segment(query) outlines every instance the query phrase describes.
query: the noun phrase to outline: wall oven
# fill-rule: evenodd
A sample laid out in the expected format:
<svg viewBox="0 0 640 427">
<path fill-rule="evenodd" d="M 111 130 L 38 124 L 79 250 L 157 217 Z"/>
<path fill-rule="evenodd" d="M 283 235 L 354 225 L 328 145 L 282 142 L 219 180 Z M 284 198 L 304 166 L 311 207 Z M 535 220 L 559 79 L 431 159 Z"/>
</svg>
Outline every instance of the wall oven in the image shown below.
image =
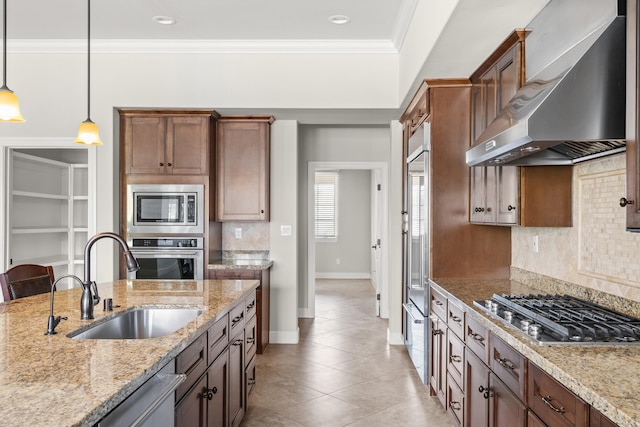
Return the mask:
<svg viewBox="0 0 640 427">
<path fill-rule="evenodd" d="M 143 184 L 129 184 L 127 188 L 127 235 L 144 234 L 204 234 L 204 185 Z"/>
<path fill-rule="evenodd" d="M 204 258 L 203 237 L 178 238 L 168 237 L 132 237 L 128 242 L 132 253 L 140 265 L 140 270 L 127 273 L 127 279 L 160 279 L 191 280 L 204 279 Z"/>
</svg>

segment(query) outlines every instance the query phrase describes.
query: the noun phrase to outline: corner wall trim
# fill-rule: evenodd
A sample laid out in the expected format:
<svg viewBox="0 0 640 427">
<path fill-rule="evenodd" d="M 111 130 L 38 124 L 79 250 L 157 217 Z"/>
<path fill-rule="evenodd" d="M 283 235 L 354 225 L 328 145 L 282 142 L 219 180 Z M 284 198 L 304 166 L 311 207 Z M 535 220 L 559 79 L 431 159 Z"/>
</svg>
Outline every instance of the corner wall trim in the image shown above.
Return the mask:
<svg viewBox="0 0 640 427">
<path fill-rule="evenodd" d="M 277 344 L 298 344 L 299 340 L 299 328 L 296 328 L 296 331 L 269 331 L 269 339 L 270 343 Z"/>
</svg>

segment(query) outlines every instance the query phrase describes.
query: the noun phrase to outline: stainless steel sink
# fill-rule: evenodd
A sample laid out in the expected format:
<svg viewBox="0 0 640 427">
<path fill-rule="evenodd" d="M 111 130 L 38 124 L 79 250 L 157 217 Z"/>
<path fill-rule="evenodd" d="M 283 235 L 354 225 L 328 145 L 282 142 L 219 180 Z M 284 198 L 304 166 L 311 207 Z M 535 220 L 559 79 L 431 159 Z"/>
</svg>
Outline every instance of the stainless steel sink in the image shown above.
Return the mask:
<svg viewBox="0 0 640 427">
<path fill-rule="evenodd" d="M 200 315 L 203 311 L 193 308 L 138 308 L 116 314 L 104 322 L 97 322 L 88 329 L 82 329 L 71 332 L 67 336 L 74 339 L 142 339 L 162 337 L 175 332 Z"/>
</svg>

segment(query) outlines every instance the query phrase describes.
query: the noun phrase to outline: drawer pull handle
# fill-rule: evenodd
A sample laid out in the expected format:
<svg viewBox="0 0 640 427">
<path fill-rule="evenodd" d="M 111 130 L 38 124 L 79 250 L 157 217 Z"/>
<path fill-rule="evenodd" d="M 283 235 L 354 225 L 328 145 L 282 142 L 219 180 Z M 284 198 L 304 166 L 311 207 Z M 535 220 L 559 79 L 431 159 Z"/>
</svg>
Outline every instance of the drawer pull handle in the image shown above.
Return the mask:
<svg viewBox="0 0 640 427">
<path fill-rule="evenodd" d="M 436 336 L 438 335 L 442 335 L 444 332 L 441 330 L 437 329 L 432 331 L 432 335 Z"/>
<path fill-rule="evenodd" d="M 451 401 L 449 404 L 449 405 L 452 409 L 456 411 L 460 411 L 461 410 L 461 406 L 460 402 L 455 401 Z"/>
<path fill-rule="evenodd" d="M 459 317 L 454 315 L 450 315 L 450 317 L 453 321 L 457 323 L 461 323 L 462 319 Z"/>
<path fill-rule="evenodd" d="M 255 385 L 256 383 L 256 381 L 252 379 L 251 379 L 249 380 L 248 381 L 248 385 Z"/>
<path fill-rule="evenodd" d="M 482 335 L 475 333 L 470 332 L 469 335 L 473 339 L 481 344 L 483 344 L 485 339 Z"/>
<path fill-rule="evenodd" d="M 435 304 L 438 306 L 442 306 L 443 304 L 441 301 L 437 300 L 435 300 Z"/>
<path fill-rule="evenodd" d="M 458 363 L 462 362 L 462 360 L 461 356 L 455 355 L 451 355 L 450 357 L 450 361 L 454 363 Z"/>
<path fill-rule="evenodd" d="M 558 413 L 565 413 L 566 409 L 562 406 L 559 408 L 552 404 L 553 399 L 552 395 L 542 396 L 538 394 L 538 397 L 549 407 L 554 411 Z"/>
<path fill-rule="evenodd" d="M 244 316 L 240 315 L 238 316 L 233 319 L 232 318 L 232 323 L 234 324 L 238 322 L 243 319 L 241 318 Z"/>
<path fill-rule="evenodd" d="M 498 358 L 497 360 L 499 364 L 505 368 L 510 370 L 514 370 L 515 369 L 515 365 L 507 359 L 503 358 Z"/>
<path fill-rule="evenodd" d="M 255 301 L 253 302 L 252 302 L 246 307 L 248 311 L 249 310 L 252 309 L 255 305 Z"/>
<path fill-rule="evenodd" d="M 255 339 L 253 338 L 247 338 L 247 343 L 249 344 L 253 344 L 255 341 Z"/>
<path fill-rule="evenodd" d="M 232 345 L 237 346 L 239 346 L 243 344 L 243 340 L 241 339 L 236 339 L 238 340 L 234 341 Z"/>
</svg>

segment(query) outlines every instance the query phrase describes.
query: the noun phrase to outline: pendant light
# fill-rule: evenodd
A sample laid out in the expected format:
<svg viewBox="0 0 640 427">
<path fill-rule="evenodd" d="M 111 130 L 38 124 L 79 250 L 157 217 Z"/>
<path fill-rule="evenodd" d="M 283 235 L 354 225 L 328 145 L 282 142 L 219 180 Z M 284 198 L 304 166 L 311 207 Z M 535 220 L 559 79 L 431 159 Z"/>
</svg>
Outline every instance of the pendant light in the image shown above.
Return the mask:
<svg viewBox="0 0 640 427">
<path fill-rule="evenodd" d="M 22 116 L 19 110 L 19 104 L 17 96 L 6 86 L 7 68 L 7 0 L 3 0 L 3 84 L 0 88 L 0 122 L 24 122 L 25 120 Z"/>
<path fill-rule="evenodd" d="M 90 118 L 90 33 L 91 23 L 90 0 L 87 0 L 87 22 L 88 26 L 87 35 L 87 111 L 87 119 L 80 124 L 78 135 L 75 141 L 76 144 L 80 144 L 94 146 L 99 146 L 103 144 L 99 136 L 98 127 Z"/>
</svg>

